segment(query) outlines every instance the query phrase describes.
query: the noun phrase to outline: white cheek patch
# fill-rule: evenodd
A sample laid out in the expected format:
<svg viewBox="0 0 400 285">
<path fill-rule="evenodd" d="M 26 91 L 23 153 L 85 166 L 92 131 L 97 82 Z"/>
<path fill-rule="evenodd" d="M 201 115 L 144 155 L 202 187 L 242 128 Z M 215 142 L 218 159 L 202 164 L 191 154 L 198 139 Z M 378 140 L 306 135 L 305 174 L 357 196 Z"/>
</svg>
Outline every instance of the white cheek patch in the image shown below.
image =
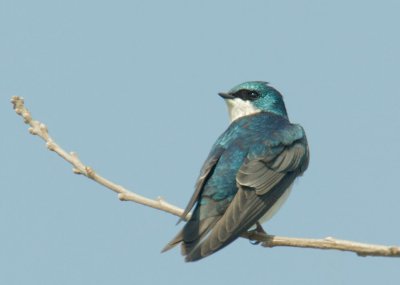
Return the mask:
<svg viewBox="0 0 400 285">
<path fill-rule="evenodd" d="M 225 100 L 227 104 L 230 118 L 231 122 L 235 120 L 244 116 L 251 115 L 257 113 L 259 113 L 261 110 L 252 105 L 253 104 L 249 101 L 245 101 L 239 98 L 234 98 L 236 99 L 227 99 Z"/>
</svg>

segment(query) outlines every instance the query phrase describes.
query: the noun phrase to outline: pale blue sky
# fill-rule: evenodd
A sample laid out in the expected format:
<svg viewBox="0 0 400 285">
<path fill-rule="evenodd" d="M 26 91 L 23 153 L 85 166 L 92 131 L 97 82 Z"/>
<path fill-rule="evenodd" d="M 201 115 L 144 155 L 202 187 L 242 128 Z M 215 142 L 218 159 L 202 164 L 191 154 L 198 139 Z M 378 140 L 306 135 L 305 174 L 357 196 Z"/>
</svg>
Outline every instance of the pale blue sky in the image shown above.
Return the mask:
<svg viewBox="0 0 400 285">
<path fill-rule="evenodd" d="M 108 178 L 151 199 L 160 196 L 183 208 L 192 193 L 199 170 L 214 140 L 228 125 L 226 106 L 216 94 L 246 80 L 266 80 L 283 93 L 290 119 L 303 125 L 307 133 L 311 151 L 310 168 L 296 184 L 288 201 L 281 210 L 265 227 L 270 233 L 289 236 L 322 238 L 327 236 L 380 244 L 400 244 L 398 176 L 400 168 L 400 70 L 400 1 L 40 1 L 2 1 L 0 6 L 0 119 L 2 123 L 0 189 L 0 284 L 262 284 L 398 284 L 400 259 L 361 257 L 349 253 L 288 248 L 263 249 L 241 239 L 214 255 L 194 264 L 185 264 L 177 249 L 160 255 L 161 249 L 182 226 L 175 226 L 177 217 L 132 203 L 118 201 L 116 195 L 87 179 L 72 174 L 71 167 L 53 153 L 46 150 L 42 141 L 28 134 L 27 128 L 13 112 L 9 100 L 12 95 L 23 96 L 34 117 L 46 123 L 55 139 L 69 151 L 77 151 L 83 161 Z"/>
</svg>

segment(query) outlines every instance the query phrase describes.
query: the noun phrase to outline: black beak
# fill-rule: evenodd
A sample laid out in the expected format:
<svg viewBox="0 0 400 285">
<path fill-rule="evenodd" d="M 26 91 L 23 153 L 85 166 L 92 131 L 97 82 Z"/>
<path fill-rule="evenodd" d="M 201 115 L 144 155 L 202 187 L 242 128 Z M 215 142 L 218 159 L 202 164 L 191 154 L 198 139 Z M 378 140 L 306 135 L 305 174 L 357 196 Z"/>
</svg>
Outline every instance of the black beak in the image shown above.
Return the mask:
<svg viewBox="0 0 400 285">
<path fill-rule="evenodd" d="M 217 94 L 222 97 L 224 99 L 234 99 L 235 97 L 229 93 L 221 92 Z"/>
</svg>

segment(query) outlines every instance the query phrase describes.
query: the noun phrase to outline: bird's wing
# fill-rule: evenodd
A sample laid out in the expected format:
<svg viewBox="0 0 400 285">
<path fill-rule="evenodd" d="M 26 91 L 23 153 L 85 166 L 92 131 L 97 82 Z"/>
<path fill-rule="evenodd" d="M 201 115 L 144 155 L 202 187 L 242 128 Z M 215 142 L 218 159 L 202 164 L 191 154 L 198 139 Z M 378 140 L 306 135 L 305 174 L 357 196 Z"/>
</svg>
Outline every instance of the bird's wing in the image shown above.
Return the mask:
<svg viewBox="0 0 400 285">
<path fill-rule="evenodd" d="M 211 254 L 227 245 L 238 237 L 242 232 L 246 231 L 260 219 L 275 203 L 292 183 L 296 177 L 304 172 L 308 164 L 308 149 L 305 137 L 296 141 L 289 145 L 283 145 L 275 146 L 275 150 L 269 153 L 269 155 L 258 157 L 253 157 L 245 162 L 237 173 L 237 183 L 239 190 L 224 214 L 205 238 L 196 245 L 193 249 L 186 257 L 186 261 L 192 261 L 200 259 Z"/>
<path fill-rule="evenodd" d="M 175 246 L 185 239 L 188 242 L 185 248 L 189 249 L 193 243 L 211 227 L 216 223 L 217 219 L 218 218 L 212 217 L 200 222 L 198 218 L 194 219 L 192 218 L 185 226 L 186 230 L 179 231 L 177 235 L 162 249 L 162 253 L 163 252 L 167 251 Z M 225 149 L 217 145 L 213 147 L 213 148 L 209 156 L 205 162 L 200 172 L 200 175 L 196 184 L 194 193 L 193 194 L 178 222 L 178 223 L 184 219 L 196 203 L 202 190 L 205 183 L 215 167 L 223 152 Z M 187 254 L 184 248 L 183 249 L 183 254 Z"/>
<path fill-rule="evenodd" d="M 195 190 L 184 211 L 178 223 L 186 218 L 187 215 L 194 206 L 197 201 L 203 187 L 208 178 L 212 172 L 217 163 L 225 149 L 219 146 L 214 146 L 214 147 L 209 156 L 205 162 L 200 172 L 200 175 L 195 186 Z"/>
</svg>

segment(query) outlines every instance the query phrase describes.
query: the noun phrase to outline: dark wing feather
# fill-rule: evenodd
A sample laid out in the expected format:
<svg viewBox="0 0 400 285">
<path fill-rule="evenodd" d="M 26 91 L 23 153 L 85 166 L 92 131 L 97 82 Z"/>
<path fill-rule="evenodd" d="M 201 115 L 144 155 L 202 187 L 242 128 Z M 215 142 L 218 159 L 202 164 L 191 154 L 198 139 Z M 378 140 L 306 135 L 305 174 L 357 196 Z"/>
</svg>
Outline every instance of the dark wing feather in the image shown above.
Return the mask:
<svg viewBox="0 0 400 285">
<path fill-rule="evenodd" d="M 183 229 L 163 248 L 161 252 L 164 252 L 169 250 L 177 245 L 182 242 L 181 251 L 184 256 L 188 254 L 197 244 L 200 239 L 209 232 L 209 231 L 215 224 L 218 221 L 219 217 L 210 217 L 203 220 L 193 219 L 189 220 Z"/>
<path fill-rule="evenodd" d="M 200 175 L 195 186 L 195 190 L 184 211 L 181 217 L 178 222 L 178 223 L 186 218 L 187 215 L 194 206 L 197 201 L 202 189 L 203 189 L 204 184 L 219 160 L 224 150 L 222 147 L 217 147 L 217 148 L 213 150 L 211 154 L 204 164 L 201 170 Z"/>
<path fill-rule="evenodd" d="M 240 169 L 237 175 L 237 182 L 239 190 L 232 202 L 222 217 L 215 225 L 212 230 L 186 257 L 186 261 L 195 261 L 211 254 L 227 245 L 236 239 L 242 232 L 246 231 L 260 219 L 276 202 L 293 182 L 295 178 L 303 173 L 307 166 L 308 162 L 308 151 L 306 143 L 302 140 L 289 146 L 283 147 L 281 152 L 272 156 L 267 156 L 253 159 L 246 162 Z"/>
<path fill-rule="evenodd" d="M 289 172 L 296 172 L 299 176 L 304 170 L 301 169 L 301 164 L 304 163 L 308 155 L 308 151 L 306 146 L 300 143 L 296 143 L 291 146 L 286 148 L 276 156 L 259 159 L 250 160 L 243 165 L 239 170 L 237 176 L 237 181 L 238 185 L 253 188 L 259 196 L 265 194 L 269 191 L 283 179 Z"/>
<path fill-rule="evenodd" d="M 172 248 L 180 243 L 180 242 L 185 241 L 182 245 L 182 254 L 185 255 L 189 252 L 199 239 L 208 232 L 211 227 L 215 224 L 219 217 L 211 218 L 200 221 L 199 219 L 191 219 L 185 226 L 162 250 L 162 253 Z M 218 146 L 214 149 L 213 149 L 210 155 L 204 164 L 201 170 L 200 175 L 196 184 L 194 193 L 193 194 L 181 217 L 178 221 L 178 223 L 186 218 L 187 215 L 196 203 L 203 187 L 208 178 L 211 174 L 222 154 L 224 150 L 223 148 Z M 192 232 L 193 236 L 189 236 Z M 194 213 L 195 216 L 198 213 Z"/>
</svg>

